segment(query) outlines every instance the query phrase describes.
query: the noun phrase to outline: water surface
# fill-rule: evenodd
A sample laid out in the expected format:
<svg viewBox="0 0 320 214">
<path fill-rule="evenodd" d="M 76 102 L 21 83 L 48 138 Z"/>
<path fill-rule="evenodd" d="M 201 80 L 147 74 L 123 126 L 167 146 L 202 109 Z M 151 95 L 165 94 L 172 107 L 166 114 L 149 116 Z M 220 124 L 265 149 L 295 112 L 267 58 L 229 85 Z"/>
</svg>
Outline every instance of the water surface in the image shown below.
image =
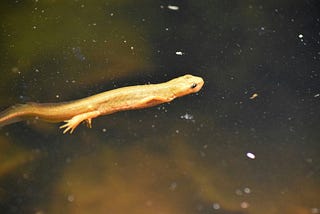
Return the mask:
<svg viewBox="0 0 320 214">
<path fill-rule="evenodd" d="M 203 77 L 206 85 L 200 92 L 157 107 L 114 114 L 94 119 L 92 130 L 81 124 L 72 135 L 63 135 L 58 124 L 50 124 L 32 120 L 7 126 L 0 130 L 0 213 L 191 213 L 256 214 L 267 213 L 320 214 L 319 101 L 320 97 L 319 62 L 320 20 L 317 1 L 192 1 L 95 1 L 14 1 L 1 3 L 1 33 L 0 70 L 1 74 L 0 103 L 1 110 L 16 103 L 32 102 L 61 102 L 80 98 L 123 86 L 150 83 L 159 83 L 187 73 Z"/>
</svg>

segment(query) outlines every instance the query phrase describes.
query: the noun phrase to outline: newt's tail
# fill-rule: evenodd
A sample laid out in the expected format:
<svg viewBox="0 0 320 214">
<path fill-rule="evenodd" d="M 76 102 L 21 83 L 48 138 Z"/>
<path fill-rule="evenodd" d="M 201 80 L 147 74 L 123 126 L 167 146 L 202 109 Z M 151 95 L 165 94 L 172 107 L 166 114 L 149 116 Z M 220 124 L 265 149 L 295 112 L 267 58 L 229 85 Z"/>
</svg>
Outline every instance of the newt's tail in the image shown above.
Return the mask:
<svg viewBox="0 0 320 214">
<path fill-rule="evenodd" d="M 4 126 L 24 120 L 24 116 L 26 115 L 26 111 L 24 109 L 29 105 L 27 104 L 19 104 L 10 107 L 1 112 L 0 113 L 0 128 L 2 128 Z"/>
</svg>

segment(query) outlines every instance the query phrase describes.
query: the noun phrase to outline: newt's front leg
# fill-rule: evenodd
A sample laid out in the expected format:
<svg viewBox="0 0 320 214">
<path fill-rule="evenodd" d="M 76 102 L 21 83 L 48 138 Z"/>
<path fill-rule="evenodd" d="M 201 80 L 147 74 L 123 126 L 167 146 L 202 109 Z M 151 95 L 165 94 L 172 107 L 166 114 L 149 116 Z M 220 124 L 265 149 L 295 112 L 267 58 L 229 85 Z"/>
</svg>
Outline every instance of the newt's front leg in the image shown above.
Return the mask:
<svg viewBox="0 0 320 214">
<path fill-rule="evenodd" d="M 61 126 L 60 125 L 60 129 L 66 128 L 63 132 L 64 134 L 70 130 L 70 134 L 73 133 L 74 129 L 83 121 L 85 120 L 87 123 L 88 127 L 92 128 L 91 127 L 91 122 L 92 118 L 94 118 L 100 115 L 101 113 L 98 111 L 91 111 L 93 112 L 88 112 L 81 114 L 77 115 L 73 117 L 69 120 L 63 121 L 67 123 Z"/>
</svg>

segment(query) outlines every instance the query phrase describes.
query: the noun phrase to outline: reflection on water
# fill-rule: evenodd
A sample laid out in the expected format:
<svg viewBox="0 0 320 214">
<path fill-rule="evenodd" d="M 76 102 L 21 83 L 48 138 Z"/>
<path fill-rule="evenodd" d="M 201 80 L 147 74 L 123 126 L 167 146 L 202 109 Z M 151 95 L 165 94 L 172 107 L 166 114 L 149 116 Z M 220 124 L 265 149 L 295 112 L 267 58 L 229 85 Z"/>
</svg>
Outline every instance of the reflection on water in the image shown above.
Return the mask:
<svg viewBox="0 0 320 214">
<path fill-rule="evenodd" d="M 81 124 L 73 135 L 63 135 L 58 129 L 58 124 L 40 123 L 36 120 L 10 125 L 0 130 L 0 213 L 220 213 L 224 214 L 245 213 L 252 214 L 269 213 L 316 214 L 320 213 L 319 98 L 319 63 L 318 42 L 319 23 L 315 1 L 302 2 L 270 1 L 185 1 L 178 4 L 153 1 L 105 1 L 95 0 L 90 2 L 76 1 L 36 1 L 26 2 L 14 1 L 1 3 L 1 31 L 0 68 L 1 76 L 0 99 L 1 110 L 16 103 L 32 101 L 39 102 L 60 102 L 85 97 L 107 90 L 128 85 L 163 82 L 171 78 L 190 73 L 204 78 L 205 86 L 199 93 L 153 108 L 119 113 L 95 119 L 91 130 Z"/>
<path fill-rule="evenodd" d="M 82 213 L 95 212 L 102 213 L 106 211 L 116 213 L 192 213 L 199 211 L 211 210 L 215 203 L 216 209 L 241 211 L 240 204 L 247 203 L 248 196 L 238 196 L 232 191 L 233 181 L 228 177 L 223 177 L 216 166 L 211 166 L 210 172 L 197 152 L 187 146 L 188 140 L 179 135 L 167 139 L 164 143 L 162 140 L 144 139 L 146 141 L 151 142 L 162 148 L 160 152 L 149 148 L 142 142 L 130 142 L 133 146 L 128 145 L 121 148 L 113 148 L 107 145 L 101 146 L 90 155 L 73 160 L 65 170 L 64 176 L 57 182 L 54 195 L 56 196 L 50 212 L 56 213 L 66 209 L 70 213 Z M 232 192 L 225 192 L 226 188 Z"/>
<path fill-rule="evenodd" d="M 227 167 L 211 160 L 215 159 L 206 156 L 212 153 L 208 151 L 210 146 L 203 146 L 202 153 L 195 147 L 189 146 L 194 139 L 177 134 L 164 140 L 158 139 L 143 139 L 143 141 L 131 142 L 121 147 L 114 147 L 104 144 L 97 145 L 94 151 L 87 155 L 69 160 L 69 164 L 64 170 L 63 176 L 56 182 L 53 195 L 55 195 L 49 213 L 59 213 L 66 210 L 70 213 L 86 213 L 90 212 L 101 213 L 105 212 L 120 213 L 193 213 L 198 212 L 203 213 L 215 211 L 219 213 L 259 213 L 268 206 L 268 213 L 279 213 L 279 207 L 286 213 L 308 213 L 311 202 L 317 195 L 317 191 L 311 183 L 312 179 L 307 178 L 289 181 L 280 185 L 276 183 L 266 183 L 262 181 L 251 179 L 251 174 L 238 176 L 235 171 L 244 172 L 248 171 L 245 163 L 235 165 L 243 168 L 228 171 Z M 239 160 L 228 157 L 229 161 L 234 162 Z M 303 188 L 296 189 L 300 184 Z M 150 142 L 155 145 L 145 145 Z M 155 146 L 160 148 L 154 150 Z"/>
<path fill-rule="evenodd" d="M 12 172 L 13 172 L 19 167 L 26 164 L 27 163 L 32 161 L 36 157 L 36 153 L 31 151 L 27 151 L 27 150 L 10 143 L 9 139 L 7 139 L 1 136 L 0 141 L 0 149 L 1 153 L 0 160 L 0 177 L 3 177 Z"/>
</svg>

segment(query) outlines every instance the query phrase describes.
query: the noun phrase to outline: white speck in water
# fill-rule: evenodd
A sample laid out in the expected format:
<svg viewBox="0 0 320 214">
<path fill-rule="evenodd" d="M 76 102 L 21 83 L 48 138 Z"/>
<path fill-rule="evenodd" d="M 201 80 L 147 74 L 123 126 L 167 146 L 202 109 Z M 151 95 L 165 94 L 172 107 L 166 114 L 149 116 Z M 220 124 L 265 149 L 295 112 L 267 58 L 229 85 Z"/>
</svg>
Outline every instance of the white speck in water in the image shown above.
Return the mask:
<svg viewBox="0 0 320 214">
<path fill-rule="evenodd" d="M 240 195 L 239 196 L 243 195 L 243 192 L 239 189 L 238 189 L 235 191 L 236 195 Z"/>
<path fill-rule="evenodd" d="M 254 99 L 259 96 L 258 93 L 255 93 L 251 95 L 250 99 Z"/>
<path fill-rule="evenodd" d="M 175 5 L 169 5 L 166 7 L 170 10 L 179 10 L 179 7 Z"/>
<path fill-rule="evenodd" d="M 311 208 L 311 213 L 314 214 L 319 214 L 320 213 L 320 209 L 318 208 Z"/>
<path fill-rule="evenodd" d="M 217 203 L 213 203 L 212 205 L 213 209 L 217 210 L 220 209 L 220 205 Z"/>
<path fill-rule="evenodd" d="M 206 155 L 206 153 L 202 151 L 200 151 L 200 155 L 201 157 L 205 157 Z"/>
<path fill-rule="evenodd" d="M 248 208 L 249 207 L 249 203 L 244 201 L 245 202 L 241 202 L 240 207 L 244 209 Z"/>
<path fill-rule="evenodd" d="M 320 96 L 320 94 L 317 94 L 313 96 L 315 97 L 315 98 Z"/>
<path fill-rule="evenodd" d="M 103 127 L 102 132 L 106 132 L 107 130 L 108 129 L 104 128 Z"/>
<path fill-rule="evenodd" d="M 182 51 L 176 51 L 175 54 L 180 56 L 184 54 Z"/>
<path fill-rule="evenodd" d="M 298 38 L 302 39 L 303 38 L 303 34 L 299 34 L 298 37 Z"/>
<path fill-rule="evenodd" d="M 178 135 L 180 131 L 178 130 L 175 131 Z"/>
<path fill-rule="evenodd" d="M 187 113 L 184 115 L 180 116 L 181 119 L 192 120 L 194 118 L 193 115 Z"/>
<path fill-rule="evenodd" d="M 132 46 L 129 48 L 132 50 L 135 48 Z"/>
<path fill-rule="evenodd" d="M 170 185 L 169 189 L 172 191 L 174 191 L 177 187 L 177 183 L 176 182 L 172 182 Z"/>
<path fill-rule="evenodd" d="M 60 95 L 58 94 L 57 93 L 55 97 L 57 98 L 60 98 Z"/>
<path fill-rule="evenodd" d="M 73 202 L 74 200 L 74 196 L 72 195 L 68 195 L 67 199 L 69 202 Z"/>
<path fill-rule="evenodd" d="M 110 13 L 110 16 L 114 16 L 114 13 Z"/>
<path fill-rule="evenodd" d="M 246 154 L 247 157 L 251 159 L 255 159 L 255 155 L 253 153 L 249 152 Z"/>
<path fill-rule="evenodd" d="M 243 193 L 250 194 L 251 193 L 251 189 L 247 187 L 246 188 L 245 187 L 243 191 L 245 192 Z"/>
</svg>

